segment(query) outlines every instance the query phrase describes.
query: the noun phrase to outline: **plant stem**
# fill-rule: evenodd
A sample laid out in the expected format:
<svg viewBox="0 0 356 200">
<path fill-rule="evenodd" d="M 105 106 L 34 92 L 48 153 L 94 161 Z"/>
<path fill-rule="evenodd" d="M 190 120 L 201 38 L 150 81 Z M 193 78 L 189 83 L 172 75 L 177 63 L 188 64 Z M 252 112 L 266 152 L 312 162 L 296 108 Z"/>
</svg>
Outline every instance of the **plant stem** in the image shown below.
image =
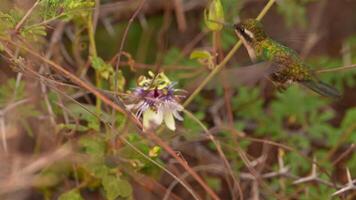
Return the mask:
<svg viewBox="0 0 356 200">
<path fill-rule="evenodd" d="M 30 16 L 33 11 L 37 6 L 40 2 L 41 1 L 37 0 L 33 5 L 27 12 L 24 16 L 18 23 L 15 27 L 15 32 L 18 32 L 21 27 Z"/>
<path fill-rule="evenodd" d="M 184 108 L 183 112 L 200 126 L 204 131 L 207 136 L 212 142 L 215 146 L 217 150 L 218 153 L 223 161 L 226 168 L 229 172 L 229 174 L 231 177 L 234 183 L 230 186 L 233 192 L 236 186 L 237 187 L 241 199 L 243 199 L 243 193 L 240 186 L 239 182 L 237 179 L 236 175 L 233 171 L 230 164 L 225 155 L 220 144 L 210 132 L 206 126 L 192 113 L 185 109 Z M 234 196 L 234 193 L 231 194 Z"/>
<path fill-rule="evenodd" d="M 226 56 L 210 73 L 195 90 L 184 103 L 183 105 L 184 107 L 188 106 L 195 97 L 195 96 L 199 94 L 199 93 L 212 78 L 222 69 L 233 56 L 237 50 L 241 47 L 242 43 L 241 41 L 238 41 L 234 46 L 229 52 Z M 275 0 L 269 0 L 269 1 L 257 17 L 257 18 L 255 19 L 260 20 L 264 17 L 267 12 L 272 6 L 274 4 Z"/>
<path fill-rule="evenodd" d="M 325 69 L 316 70 L 316 73 L 324 73 L 331 72 L 340 71 L 352 69 L 356 69 L 356 64 L 352 64 L 352 65 L 340 67 L 335 68 Z"/>
<path fill-rule="evenodd" d="M 87 24 L 90 47 L 89 51 L 90 56 L 95 57 L 97 57 L 97 53 L 95 39 L 95 35 L 93 25 L 93 18 L 91 13 L 88 18 Z M 100 89 L 102 88 L 102 81 L 100 76 L 100 72 L 96 70 L 95 73 L 96 87 Z M 96 100 L 96 104 L 97 114 L 99 114 L 100 116 L 101 110 L 101 105 L 102 103 L 100 99 L 98 97 Z"/>
</svg>

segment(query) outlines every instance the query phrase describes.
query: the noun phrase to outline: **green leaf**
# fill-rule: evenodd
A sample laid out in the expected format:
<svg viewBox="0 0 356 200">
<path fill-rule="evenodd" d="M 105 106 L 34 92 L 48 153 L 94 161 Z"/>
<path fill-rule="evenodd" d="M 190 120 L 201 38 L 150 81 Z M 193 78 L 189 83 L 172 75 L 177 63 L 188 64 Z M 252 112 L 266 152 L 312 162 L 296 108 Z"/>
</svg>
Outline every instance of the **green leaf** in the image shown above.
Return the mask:
<svg viewBox="0 0 356 200">
<path fill-rule="evenodd" d="M 101 156 L 105 155 L 106 149 L 106 144 L 104 140 L 100 137 L 84 137 L 80 139 L 79 143 L 84 152 L 93 155 Z"/>
<path fill-rule="evenodd" d="M 23 81 L 19 82 L 19 84 L 17 84 L 15 79 L 8 79 L 6 82 L 1 84 L 0 89 L 0 107 L 6 106 L 8 104 L 15 100 L 15 101 L 20 100 L 25 98 L 25 85 Z M 14 94 L 16 94 L 15 99 L 12 98 L 14 98 Z"/>
<path fill-rule="evenodd" d="M 43 26 L 37 25 L 39 26 L 32 26 L 24 27 L 21 31 L 20 35 L 26 38 L 34 41 L 37 42 L 41 39 L 42 39 L 47 35 L 46 28 Z"/>
<path fill-rule="evenodd" d="M 115 176 L 105 176 L 102 181 L 102 183 L 105 193 L 106 198 L 109 200 L 114 200 L 120 196 L 125 198 L 131 196 L 132 192 L 132 188 L 129 182 L 125 180 L 123 180 Z"/>
<path fill-rule="evenodd" d="M 351 127 L 349 126 L 355 125 L 356 119 L 356 108 L 351 108 L 353 109 L 349 109 L 346 114 L 342 121 L 341 126 L 341 127 L 346 128 Z"/>
<path fill-rule="evenodd" d="M 205 50 L 194 50 L 190 55 L 190 59 L 207 59 L 211 58 L 211 56 L 210 52 L 209 52 Z"/>
<path fill-rule="evenodd" d="M 356 108 L 353 108 L 348 110 L 343 120 L 342 121 L 341 125 L 342 129 L 346 132 L 351 132 L 349 133 L 350 137 L 350 142 L 352 143 L 356 142 Z"/>
<path fill-rule="evenodd" d="M 214 58 L 210 53 L 209 51 L 203 50 L 194 50 L 190 55 L 190 59 L 197 59 L 200 63 L 208 65 L 209 68 L 211 69 L 214 65 L 213 58 Z"/>
<path fill-rule="evenodd" d="M 109 64 L 105 63 L 106 62 L 99 57 L 91 57 L 92 67 L 101 74 L 99 75 L 106 80 L 108 80 L 110 76 L 112 76 L 114 73 L 113 67 Z"/>
<path fill-rule="evenodd" d="M 126 82 L 126 80 L 121 70 L 118 70 L 116 77 L 117 76 L 116 84 L 117 82 L 117 90 L 120 92 L 124 91 L 124 87 Z M 110 89 L 113 91 L 115 91 L 116 87 L 115 89 L 115 73 L 113 73 L 111 77 L 110 75 L 111 84 L 110 85 Z"/>
<path fill-rule="evenodd" d="M 223 7 L 220 0 L 213 0 L 210 4 L 208 9 L 204 11 L 204 17 L 205 23 L 208 28 L 213 31 L 219 31 L 223 28 L 224 18 L 224 12 Z"/>
<path fill-rule="evenodd" d="M 58 200 L 84 200 L 79 192 L 80 191 L 75 190 L 71 190 L 71 191 L 64 193 L 59 196 Z"/>
<path fill-rule="evenodd" d="M 91 7 L 92 9 L 95 5 L 95 4 L 94 0 L 42 0 L 41 3 L 41 12 L 45 20 L 46 19 L 56 17 L 60 15 L 64 15 L 66 20 L 68 20 L 72 19 L 76 17 L 85 17 L 89 14 L 91 13 Z"/>
<path fill-rule="evenodd" d="M 89 128 L 85 126 L 78 124 L 65 124 L 61 123 L 63 124 L 58 124 L 59 129 L 61 130 L 65 129 L 72 130 L 80 132 L 84 132 L 89 130 Z"/>
<path fill-rule="evenodd" d="M 79 105 L 74 103 L 69 105 L 68 106 L 68 110 L 70 110 L 72 115 L 77 118 L 85 121 L 86 123 L 87 121 L 87 127 L 94 130 L 99 131 L 100 127 L 100 123 L 98 119 L 93 113 L 96 113 L 96 107 L 92 105 L 86 104 Z M 101 118 L 104 122 L 108 122 L 110 119 L 109 115 L 102 111 L 101 114 Z"/>
<path fill-rule="evenodd" d="M 92 177 L 93 176 L 99 179 L 106 176 L 110 173 L 110 168 L 104 164 L 99 162 L 100 163 L 90 163 L 84 167 L 91 173 Z M 95 160 L 98 161 L 100 160 Z"/>
</svg>

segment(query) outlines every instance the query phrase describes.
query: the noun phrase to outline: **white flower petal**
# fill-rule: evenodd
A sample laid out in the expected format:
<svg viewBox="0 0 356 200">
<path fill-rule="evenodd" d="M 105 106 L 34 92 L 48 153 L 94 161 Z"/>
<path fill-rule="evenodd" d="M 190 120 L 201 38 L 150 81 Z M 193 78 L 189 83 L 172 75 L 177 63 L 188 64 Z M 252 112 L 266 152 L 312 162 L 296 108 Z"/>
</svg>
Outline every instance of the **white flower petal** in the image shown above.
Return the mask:
<svg viewBox="0 0 356 200">
<path fill-rule="evenodd" d="M 172 112 L 165 112 L 164 115 L 164 121 L 166 125 L 170 130 L 175 131 L 176 128 L 175 123 L 175 122 Z"/>
<path fill-rule="evenodd" d="M 184 107 L 178 103 L 176 103 L 176 110 L 179 111 L 183 111 L 184 109 Z"/>
<path fill-rule="evenodd" d="M 163 120 L 163 115 L 161 111 L 157 111 L 157 112 L 154 111 L 150 108 L 143 112 L 143 129 L 145 130 L 153 128 L 161 124 Z"/>
<path fill-rule="evenodd" d="M 173 115 L 177 120 L 182 121 L 183 121 L 183 117 L 177 112 L 179 111 L 173 111 Z"/>
</svg>

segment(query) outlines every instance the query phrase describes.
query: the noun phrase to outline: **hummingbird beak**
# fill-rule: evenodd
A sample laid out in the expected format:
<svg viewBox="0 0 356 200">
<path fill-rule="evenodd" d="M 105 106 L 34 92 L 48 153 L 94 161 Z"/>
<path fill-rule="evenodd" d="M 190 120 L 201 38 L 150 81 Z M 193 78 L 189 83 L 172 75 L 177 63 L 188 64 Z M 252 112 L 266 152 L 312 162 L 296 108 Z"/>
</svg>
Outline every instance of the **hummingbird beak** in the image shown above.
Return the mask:
<svg viewBox="0 0 356 200">
<path fill-rule="evenodd" d="M 213 22 L 219 24 L 221 24 L 226 27 L 231 28 L 235 28 L 235 25 L 233 24 L 221 21 L 219 21 L 208 19 L 208 21 Z"/>
<path fill-rule="evenodd" d="M 257 61 L 256 54 L 252 46 L 252 38 L 250 38 L 249 34 L 245 32 L 245 28 L 239 23 L 235 25 L 235 31 L 236 35 L 237 35 L 244 45 L 248 52 L 249 56 L 253 62 L 255 62 Z"/>
</svg>

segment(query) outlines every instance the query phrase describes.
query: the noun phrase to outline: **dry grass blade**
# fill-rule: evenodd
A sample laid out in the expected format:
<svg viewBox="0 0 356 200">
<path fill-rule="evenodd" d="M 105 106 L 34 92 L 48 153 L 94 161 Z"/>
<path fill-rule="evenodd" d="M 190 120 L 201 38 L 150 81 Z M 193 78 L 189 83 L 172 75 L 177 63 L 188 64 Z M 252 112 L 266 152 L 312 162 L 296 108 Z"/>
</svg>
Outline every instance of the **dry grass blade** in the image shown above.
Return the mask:
<svg viewBox="0 0 356 200">
<path fill-rule="evenodd" d="M 1 175 L 2 179 L 0 181 L 0 195 L 17 191 L 31 187 L 34 183 L 39 171 L 53 164 L 58 161 L 68 157 L 71 152 L 70 148 L 67 146 L 63 146 L 52 153 L 50 153 L 47 155 L 43 155 L 33 161 L 28 162 L 24 167 L 16 170 L 9 174 Z"/>
</svg>

